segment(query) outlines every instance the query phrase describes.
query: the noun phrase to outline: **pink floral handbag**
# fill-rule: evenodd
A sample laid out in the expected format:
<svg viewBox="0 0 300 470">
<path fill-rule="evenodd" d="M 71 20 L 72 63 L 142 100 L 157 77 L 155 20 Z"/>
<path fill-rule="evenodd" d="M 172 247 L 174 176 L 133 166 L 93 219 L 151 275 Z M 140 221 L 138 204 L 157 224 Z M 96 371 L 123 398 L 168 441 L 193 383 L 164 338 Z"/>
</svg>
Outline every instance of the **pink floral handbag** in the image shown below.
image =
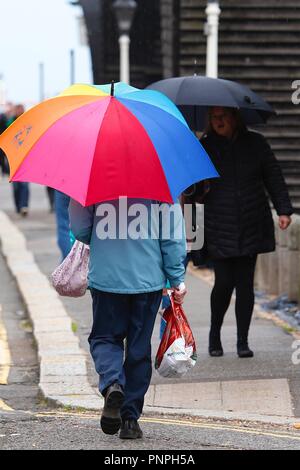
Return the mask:
<svg viewBox="0 0 300 470">
<path fill-rule="evenodd" d="M 57 292 L 62 296 L 75 297 L 79 297 L 84 295 L 86 291 L 88 283 L 87 279 L 88 275 L 89 256 L 90 250 L 89 246 L 76 240 L 69 254 L 59 266 L 54 271 L 51 276 L 53 285 Z"/>
</svg>

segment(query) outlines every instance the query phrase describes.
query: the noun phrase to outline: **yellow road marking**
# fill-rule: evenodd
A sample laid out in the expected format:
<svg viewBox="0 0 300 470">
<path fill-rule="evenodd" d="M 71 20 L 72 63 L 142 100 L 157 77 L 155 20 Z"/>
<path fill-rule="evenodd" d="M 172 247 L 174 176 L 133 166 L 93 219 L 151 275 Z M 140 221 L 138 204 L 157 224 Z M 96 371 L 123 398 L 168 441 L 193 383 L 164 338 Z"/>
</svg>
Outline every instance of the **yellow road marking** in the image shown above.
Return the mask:
<svg viewBox="0 0 300 470">
<path fill-rule="evenodd" d="M 238 433 L 253 434 L 276 438 L 283 438 L 293 440 L 300 440 L 300 436 L 290 433 L 277 432 L 272 432 L 262 431 L 258 429 L 248 427 L 246 428 L 228 424 L 219 424 L 209 423 L 193 422 L 185 420 L 179 420 L 168 418 L 150 418 L 144 417 L 140 419 L 140 422 L 148 423 L 159 424 L 170 426 L 170 425 L 209 429 L 216 430 L 230 431 Z M 37 413 L 36 416 L 58 416 L 62 417 L 66 416 L 73 417 L 78 417 L 81 419 L 98 419 L 98 414 L 94 414 L 89 412 L 86 414 L 82 414 L 74 412 L 59 412 L 52 411 L 46 412 Z"/>
<path fill-rule="evenodd" d="M 171 425 L 191 427 L 212 429 L 221 430 L 227 430 L 233 432 L 249 434 L 254 434 L 278 438 L 283 438 L 295 440 L 300 440 L 300 436 L 299 435 L 270 432 L 263 431 L 253 428 L 244 428 L 236 426 L 208 423 L 194 423 L 189 421 L 168 419 L 150 418 L 142 418 L 141 421 L 146 422 L 157 424 Z"/>
<path fill-rule="evenodd" d="M 7 411 L 15 411 L 10 407 L 9 407 L 1 398 L 0 401 L 0 410 Z"/>
<path fill-rule="evenodd" d="M 8 342 L 6 329 L 3 323 L 2 314 L 2 308 L 0 304 L 0 385 L 7 385 L 11 361 L 11 359 Z"/>
</svg>

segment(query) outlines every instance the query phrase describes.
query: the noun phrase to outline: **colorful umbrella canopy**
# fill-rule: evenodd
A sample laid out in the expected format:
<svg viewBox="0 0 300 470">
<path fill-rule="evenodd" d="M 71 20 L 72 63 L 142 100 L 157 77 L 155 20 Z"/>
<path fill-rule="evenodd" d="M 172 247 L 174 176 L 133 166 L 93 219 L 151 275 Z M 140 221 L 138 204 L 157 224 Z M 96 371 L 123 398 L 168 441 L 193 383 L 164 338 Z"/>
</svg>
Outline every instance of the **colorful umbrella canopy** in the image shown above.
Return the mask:
<svg viewBox="0 0 300 470">
<path fill-rule="evenodd" d="M 218 176 L 216 171 L 204 149 L 190 130 L 182 115 L 173 103 L 161 93 L 148 90 L 139 90 L 122 83 L 108 85 L 73 85 L 56 97 L 45 101 L 32 108 L 17 119 L 0 137 L 0 145 L 9 159 L 11 181 L 25 181 L 42 184 L 57 189 L 70 196 L 85 206 L 120 197 L 155 199 L 164 202 L 174 202 L 181 192 L 190 185 L 200 180 Z"/>
</svg>

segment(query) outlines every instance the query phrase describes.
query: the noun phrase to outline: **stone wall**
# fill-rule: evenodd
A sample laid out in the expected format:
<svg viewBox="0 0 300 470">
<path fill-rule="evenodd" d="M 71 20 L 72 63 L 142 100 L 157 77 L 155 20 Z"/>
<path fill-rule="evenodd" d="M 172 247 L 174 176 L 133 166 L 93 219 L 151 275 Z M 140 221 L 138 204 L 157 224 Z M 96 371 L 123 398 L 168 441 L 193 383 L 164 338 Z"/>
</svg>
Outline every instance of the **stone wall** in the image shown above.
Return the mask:
<svg viewBox="0 0 300 470">
<path fill-rule="evenodd" d="M 276 252 L 259 255 L 257 265 L 255 283 L 257 289 L 272 295 L 278 295 L 287 294 L 289 300 L 300 302 L 300 215 L 293 215 L 293 221 L 289 228 L 284 231 L 279 229 L 278 224 L 278 218 L 275 213 L 274 215 L 276 242 Z"/>
</svg>

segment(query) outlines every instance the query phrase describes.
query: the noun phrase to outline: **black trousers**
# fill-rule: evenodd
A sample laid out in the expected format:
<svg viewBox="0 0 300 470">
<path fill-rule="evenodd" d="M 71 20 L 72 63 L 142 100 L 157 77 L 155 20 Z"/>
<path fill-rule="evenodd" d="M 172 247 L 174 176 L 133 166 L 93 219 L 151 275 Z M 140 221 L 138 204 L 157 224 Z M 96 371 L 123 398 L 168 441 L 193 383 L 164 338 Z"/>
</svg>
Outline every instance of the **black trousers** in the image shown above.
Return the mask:
<svg viewBox="0 0 300 470">
<path fill-rule="evenodd" d="M 211 324 L 210 339 L 220 337 L 220 332 L 225 314 L 229 306 L 234 288 L 236 291 L 236 297 L 235 310 L 237 326 L 237 334 L 238 342 L 247 342 L 248 335 L 254 304 L 254 277 L 257 255 L 247 256 L 214 260 L 215 282 L 211 295 Z"/>
</svg>

